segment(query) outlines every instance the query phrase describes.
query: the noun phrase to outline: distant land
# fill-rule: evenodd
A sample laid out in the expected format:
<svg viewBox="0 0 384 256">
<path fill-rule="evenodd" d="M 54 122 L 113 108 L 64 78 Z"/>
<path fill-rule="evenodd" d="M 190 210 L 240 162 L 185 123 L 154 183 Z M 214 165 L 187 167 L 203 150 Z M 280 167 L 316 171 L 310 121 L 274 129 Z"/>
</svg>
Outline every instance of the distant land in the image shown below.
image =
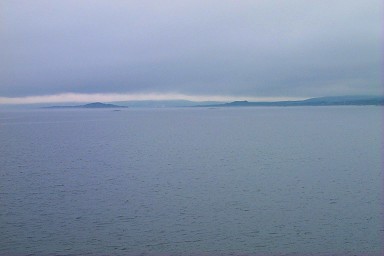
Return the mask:
<svg viewBox="0 0 384 256">
<path fill-rule="evenodd" d="M 235 101 L 229 103 L 206 105 L 201 105 L 198 107 L 245 107 L 268 106 L 346 106 L 351 105 L 349 106 L 379 105 L 384 105 L 384 97 L 380 96 L 335 96 L 333 97 L 326 97 L 312 98 L 304 100 L 294 101 L 286 101 L 264 102 Z"/>
<path fill-rule="evenodd" d="M 47 109 L 51 109 L 74 108 L 165 108 L 186 107 L 190 107 L 200 105 L 208 105 L 221 104 L 226 102 L 209 101 L 201 102 L 197 102 L 185 100 L 139 100 L 137 101 L 125 101 L 113 102 L 108 104 L 97 102 L 84 105 L 70 105 L 72 106 L 64 105 L 60 105 L 52 106 L 45 104 L 23 105 L 26 107 L 33 107 L 37 105 L 37 107 Z"/>
<path fill-rule="evenodd" d="M 242 107 L 275 106 L 285 106 L 283 107 L 292 106 L 367 106 L 371 105 L 382 106 L 384 105 L 384 96 L 332 96 L 330 97 L 319 97 L 302 100 L 290 101 L 256 102 L 245 101 L 221 102 L 197 102 L 182 100 L 154 101 L 124 101 L 108 103 L 95 102 L 83 105 L 60 105 L 54 106 L 40 105 L 39 108 L 50 109 L 111 109 L 134 108 L 164 108 L 187 107 Z M 39 106 L 33 105 L 24 105 L 24 108 L 35 108 Z"/>
<path fill-rule="evenodd" d="M 107 109 L 116 108 L 128 108 L 125 106 L 121 106 L 112 104 L 108 104 L 97 102 L 93 103 L 91 103 L 83 105 L 69 106 L 58 106 L 42 107 L 45 108 L 53 109 L 72 108 L 84 108 L 91 109 L 98 108 L 96 109 L 105 108 L 109 108 Z"/>
<path fill-rule="evenodd" d="M 131 108 L 159 108 L 190 107 L 200 105 L 207 105 L 222 104 L 226 102 L 211 101 L 197 102 L 186 100 L 135 100 L 133 101 L 125 101 L 111 102 L 114 104 L 125 106 L 127 106 Z"/>
</svg>

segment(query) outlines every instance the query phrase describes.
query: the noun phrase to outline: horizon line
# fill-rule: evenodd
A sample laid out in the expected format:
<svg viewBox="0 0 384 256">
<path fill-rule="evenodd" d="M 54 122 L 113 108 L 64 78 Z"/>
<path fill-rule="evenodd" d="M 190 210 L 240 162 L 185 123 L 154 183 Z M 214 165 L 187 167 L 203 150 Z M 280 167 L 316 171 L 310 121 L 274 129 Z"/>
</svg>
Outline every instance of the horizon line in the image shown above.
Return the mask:
<svg viewBox="0 0 384 256">
<path fill-rule="evenodd" d="M 176 93 L 75 93 L 67 92 L 69 93 L 64 93 L 45 95 L 39 95 L 15 97 L 0 97 L 0 105 L 17 105 L 36 104 L 59 103 L 77 103 L 100 102 L 138 101 L 155 101 L 178 100 L 184 100 L 196 102 L 216 101 L 218 102 L 245 101 L 263 101 L 267 102 L 280 101 L 287 101 L 308 99 L 308 97 L 265 97 L 243 96 L 217 95 L 200 95 Z"/>
</svg>

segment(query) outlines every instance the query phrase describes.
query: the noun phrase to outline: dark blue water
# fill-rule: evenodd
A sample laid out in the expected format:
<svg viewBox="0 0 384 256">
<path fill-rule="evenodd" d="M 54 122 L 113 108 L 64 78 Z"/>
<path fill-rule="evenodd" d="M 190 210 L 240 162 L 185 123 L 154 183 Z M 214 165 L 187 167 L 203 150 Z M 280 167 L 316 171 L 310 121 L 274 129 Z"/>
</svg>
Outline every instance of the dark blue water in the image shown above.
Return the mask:
<svg viewBox="0 0 384 256">
<path fill-rule="evenodd" d="M 54 255 L 58 254 L 125 255 L 145 253 L 152 255 L 237 254 L 271 255 L 289 253 L 296 255 L 323 254 L 381 255 L 383 231 L 382 218 L 382 157 L 382 109 L 378 107 L 291 107 L 293 108 L 161 109 L 112 111 L 108 110 L 64 110 L 0 111 L 0 255 Z"/>
</svg>

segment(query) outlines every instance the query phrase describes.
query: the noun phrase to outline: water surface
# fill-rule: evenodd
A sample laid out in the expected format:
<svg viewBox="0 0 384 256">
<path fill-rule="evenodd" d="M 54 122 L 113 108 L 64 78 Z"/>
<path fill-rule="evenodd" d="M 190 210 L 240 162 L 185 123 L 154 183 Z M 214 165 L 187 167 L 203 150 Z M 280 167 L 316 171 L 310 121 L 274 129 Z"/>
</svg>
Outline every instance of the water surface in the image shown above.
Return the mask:
<svg viewBox="0 0 384 256">
<path fill-rule="evenodd" d="M 106 254 L 121 255 L 141 253 L 183 255 L 206 253 L 210 255 L 231 254 L 274 255 L 284 253 L 299 255 L 338 254 L 379 255 L 382 250 L 381 195 L 381 119 L 382 109 L 378 107 L 297 107 L 287 108 L 253 108 L 128 109 L 116 112 L 109 110 L 48 110 L 0 112 L 0 254 L 21 255 L 89 254 L 94 255 Z"/>
</svg>

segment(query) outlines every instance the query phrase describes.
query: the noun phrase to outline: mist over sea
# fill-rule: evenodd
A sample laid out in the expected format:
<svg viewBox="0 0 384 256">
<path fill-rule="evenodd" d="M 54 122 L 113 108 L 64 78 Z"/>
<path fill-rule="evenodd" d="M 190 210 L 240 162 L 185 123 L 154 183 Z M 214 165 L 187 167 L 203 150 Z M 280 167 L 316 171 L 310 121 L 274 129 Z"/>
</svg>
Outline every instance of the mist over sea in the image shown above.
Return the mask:
<svg viewBox="0 0 384 256">
<path fill-rule="evenodd" d="M 7 255 L 192 255 L 250 254 L 255 255 L 291 254 L 296 255 L 383 255 L 382 156 L 383 107 L 370 106 L 360 107 L 343 107 L 288 107 L 220 108 L 126 109 L 119 111 L 103 109 L 0 111 L 0 255 Z"/>
</svg>

